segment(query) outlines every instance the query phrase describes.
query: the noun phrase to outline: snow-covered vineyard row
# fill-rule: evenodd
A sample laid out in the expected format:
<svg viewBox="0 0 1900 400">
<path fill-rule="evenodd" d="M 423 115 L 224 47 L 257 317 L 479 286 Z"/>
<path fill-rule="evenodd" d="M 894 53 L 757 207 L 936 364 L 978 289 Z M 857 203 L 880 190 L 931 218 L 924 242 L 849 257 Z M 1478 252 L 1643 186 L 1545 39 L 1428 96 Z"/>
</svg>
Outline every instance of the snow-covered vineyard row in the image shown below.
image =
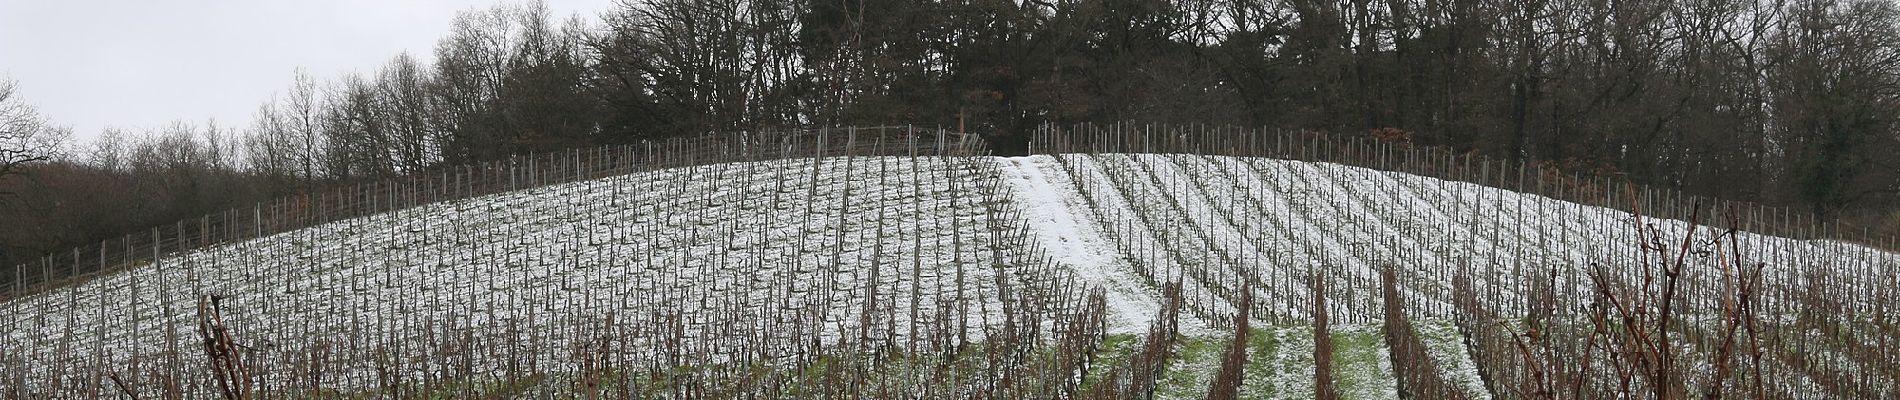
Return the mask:
<svg viewBox="0 0 1900 400">
<path fill-rule="evenodd" d="M 1059 188 L 1070 195 L 1031 206 L 1031 222 L 1037 230 L 1060 221 L 1081 221 L 1089 227 L 1059 231 L 1088 233 L 1044 241 L 1082 241 L 1094 252 L 1057 252 L 1057 259 L 1112 290 L 1109 298 L 1153 298 L 1156 282 L 1181 281 L 1185 295 L 1183 328 L 1215 335 L 1230 331 L 1242 289 L 1252 287 L 1253 320 L 1284 325 L 1310 324 L 1315 312 L 1315 279 L 1324 282 L 1325 312 L 1334 322 L 1356 327 L 1389 324 L 1388 305 L 1399 304 L 1405 319 L 1423 324 L 1451 324 L 1466 343 L 1449 351 L 1427 352 L 1431 361 L 1405 360 L 1383 363 L 1386 374 L 1417 374 L 1463 390 L 1461 397 L 1532 397 L 1542 379 L 1573 386 L 1550 388 L 1587 399 L 1621 394 L 1617 360 L 1581 363 L 1622 337 L 1594 331 L 1593 314 L 1615 324 L 1667 326 L 1680 375 L 1709 380 L 1723 339 L 1753 341 L 1768 351 L 1744 364 L 1736 349 L 1723 392 L 1780 397 L 1834 398 L 1894 394 L 1894 359 L 1894 283 L 1900 260 L 1891 253 L 1830 241 L 1800 241 L 1713 229 L 1677 220 L 1641 220 L 1642 232 L 1632 214 L 1464 183 L 1334 164 L 1259 158 L 1170 154 L 1070 154 L 1010 160 L 1022 180 Z M 1655 312 L 1624 322 L 1609 303 L 1643 301 Z M 1753 332 L 1726 331 L 1747 321 L 1731 310 L 1745 300 L 1752 309 Z M 1420 326 L 1415 332 L 1377 338 L 1382 357 L 1400 357 L 1387 342 L 1428 329 Z M 1384 379 L 1381 398 L 1396 397 L 1402 382 Z M 1668 321 L 1658 303 L 1667 287 L 1674 286 Z M 1395 282 L 1391 297 L 1382 294 L 1385 270 Z M 1612 286 L 1612 296 L 1602 296 L 1592 274 Z M 1671 390 L 1705 392 L 1704 380 Z M 1673 286 L 1663 276 L 1682 260 Z M 1516 341 L 1531 331 L 1539 331 L 1533 343 Z M 1755 293 L 1742 298 L 1736 291 L 1745 283 Z M 1523 360 L 1520 350 L 1530 350 L 1537 360 Z M 1759 371 L 1761 384 L 1747 380 Z M 1418 365 L 1441 366 L 1419 372 Z"/>
<path fill-rule="evenodd" d="M 1900 255 L 1839 240 L 1798 240 L 1754 233 L 1770 232 L 1803 237 L 1854 237 L 1833 227 L 1803 224 L 1797 212 L 1742 203 L 1715 201 L 1524 165 L 1365 140 L 1194 127 L 1080 126 L 1073 129 L 1047 127 L 1032 141 L 1044 155 L 1017 162 L 1036 165 L 1023 179 L 1047 181 L 1069 194 L 1050 217 L 1030 220 L 1089 220 L 1102 248 L 1119 249 L 1116 268 L 1133 281 L 1183 283 L 1185 315 L 1216 332 L 1228 332 L 1239 300 L 1251 299 L 1253 320 L 1299 325 L 1324 317 L 1347 326 L 1383 325 L 1380 342 L 1395 378 L 1389 388 L 1425 398 L 1579 398 L 1634 397 L 1863 398 L 1900 395 L 1900 342 Z M 1431 325 L 1455 326 L 1462 353 L 1432 352 Z M 1893 238 L 1860 237 L 1859 242 L 1893 246 Z"/>
<path fill-rule="evenodd" d="M 1524 169 L 1472 172 L 1467 161 L 1375 143 L 1324 141 L 1290 133 L 1214 146 L 1216 131 L 1113 128 L 1039 131 L 1036 156 L 899 155 L 923 142 L 945 149 L 946 136 L 903 131 L 886 141 L 842 131 L 799 139 L 811 146 L 878 146 L 876 151 L 744 155 L 744 161 L 661 168 L 424 205 L 185 252 L 0 304 L 0 398 L 89 398 L 131 393 L 205 398 L 234 383 L 261 397 L 464 397 L 497 396 L 936 398 L 1197 398 L 1224 385 L 1245 398 L 1398 398 L 1542 398 L 1663 397 L 1705 393 L 1774 398 L 1890 397 L 1896 394 L 1896 255 L 1836 241 L 1794 240 L 1647 217 L 1572 201 L 1633 198 L 1651 214 L 1689 218 L 1685 201 L 1567 178 L 1526 191 Z M 1759 232 L 1779 219 L 1761 208 L 1714 207 L 1699 219 Z M 205 340 L 228 334 L 239 357 L 208 357 Z M 1234 316 L 1245 308 L 1251 330 L 1239 338 Z M 218 374 L 213 363 L 234 358 L 238 372 Z M 206 328 L 205 315 L 222 316 L 222 328 Z M 1249 351 L 1228 366 L 1232 344 Z"/>
<path fill-rule="evenodd" d="M 552 373 L 584 373 L 574 360 L 586 359 L 621 370 L 714 365 L 806 365 L 833 354 L 896 350 L 921 354 L 947 353 L 997 334 L 1049 335 L 1038 325 L 1083 308 L 1084 289 L 1026 245 L 1025 230 L 989 158 L 933 156 L 792 158 L 665 169 L 433 204 L 194 251 L 6 304 L 13 318 L 4 337 L 14 390 L 56 397 L 114 395 L 112 373 L 135 390 L 161 392 L 181 380 L 190 394 L 208 389 L 195 309 L 201 296 L 217 297 L 230 335 L 243 343 L 260 393 L 351 393 L 369 390 L 404 396 L 438 392 L 455 383 L 517 382 Z"/>
</svg>

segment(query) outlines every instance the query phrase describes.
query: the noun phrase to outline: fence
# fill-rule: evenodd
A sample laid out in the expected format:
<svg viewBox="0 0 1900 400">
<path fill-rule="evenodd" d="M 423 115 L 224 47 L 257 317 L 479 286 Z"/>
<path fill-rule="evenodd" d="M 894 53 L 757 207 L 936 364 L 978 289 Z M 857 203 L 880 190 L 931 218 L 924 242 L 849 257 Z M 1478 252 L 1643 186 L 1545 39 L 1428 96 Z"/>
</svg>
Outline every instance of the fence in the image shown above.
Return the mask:
<svg viewBox="0 0 1900 400">
<path fill-rule="evenodd" d="M 1893 250 L 1900 249 L 1900 239 L 1887 230 L 1818 220 L 1813 214 L 1792 208 L 1691 195 L 1679 190 L 1632 184 L 1624 177 L 1592 174 L 1568 170 L 1546 163 L 1503 160 L 1437 147 L 1423 147 L 1360 136 L 1346 136 L 1306 131 L 1186 125 L 1078 124 L 1070 126 L 1044 125 L 1034 132 L 1030 142 L 1031 154 L 1099 153 L 1172 153 L 1256 157 L 1340 164 L 1476 184 L 1575 203 L 1645 214 L 1649 217 L 1688 220 L 1697 204 L 1709 211 L 1700 216 L 1707 225 L 1804 240 L 1830 239 Z"/>
<path fill-rule="evenodd" d="M 621 175 L 635 172 L 713 163 L 840 155 L 963 155 L 986 151 L 981 140 L 971 135 L 905 126 L 837 128 L 834 134 L 831 129 L 754 132 L 668 139 L 634 144 L 567 150 L 457 166 L 441 167 L 425 172 L 289 196 L 243 208 L 214 213 L 50 255 L 0 271 L 8 283 L 0 301 L 84 281 L 97 275 L 115 273 L 169 255 L 287 232 L 333 222 L 444 201 L 457 200 L 541 186 Z M 914 143 L 920 133 L 935 140 Z M 824 143 L 842 139 L 846 144 Z"/>
<path fill-rule="evenodd" d="M 1070 276 L 1037 247 L 995 161 L 984 159 L 981 139 L 938 131 L 892 127 L 746 134 L 569 151 L 441 170 L 281 200 L 189 221 L 15 269 L 35 282 L 12 301 L 41 313 L 7 322 L 0 348 L 0 379 L 12 379 L 15 398 L 47 393 L 99 398 L 123 373 L 136 393 L 205 393 L 176 385 L 208 382 L 197 355 L 174 332 L 186 295 L 234 293 L 229 315 L 267 394 L 340 387 L 385 395 L 478 395 L 471 386 L 545 379 L 581 387 L 535 393 L 598 393 L 603 378 L 647 396 L 810 397 L 809 387 L 846 397 L 948 397 L 985 391 L 998 398 L 1072 395 L 1105 336 L 1103 294 Z M 1739 379 L 1756 370 L 1755 390 L 1862 398 L 1895 392 L 1892 324 L 1885 318 L 1900 309 L 1894 256 L 1840 243 L 1792 241 L 1690 229 L 1676 217 L 1800 239 L 1831 236 L 1838 227 L 1815 228 L 1791 210 L 1706 200 L 1600 177 L 1385 142 L 1302 133 L 1173 126 L 1081 126 L 1034 131 L 1031 152 L 1052 155 L 1055 167 L 1086 211 L 1143 287 L 1167 293 L 1149 342 L 1173 335 L 1174 314 L 1229 330 L 1234 313 L 1283 326 L 1313 325 L 1320 344 L 1331 324 L 1382 325 L 1400 381 L 1438 393 L 1476 392 L 1447 381 L 1413 327 L 1451 325 L 1494 397 L 1530 397 L 1553 380 L 1578 382 L 1574 397 L 1614 397 L 1627 361 L 1569 362 L 1633 340 L 1592 327 L 1610 301 L 1642 299 L 1624 325 L 1666 332 L 1667 355 L 1712 360 L 1746 317 L 1753 359 L 1719 376 Z M 472 206 L 455 200 L 525 189 L 518 198 L 553 202 L 548 215 L 514 213 L 467 224 L 420 212 L 490 213 L 520 204 L 499 195 Z M 591 180 L 605 176 L 641 184 L 631 188 Z M 1749 387 L 1713 385 L 1732 397 Z M 905 156 L 902 162 L 856 157 L 869 155 Z"/>
</svg>

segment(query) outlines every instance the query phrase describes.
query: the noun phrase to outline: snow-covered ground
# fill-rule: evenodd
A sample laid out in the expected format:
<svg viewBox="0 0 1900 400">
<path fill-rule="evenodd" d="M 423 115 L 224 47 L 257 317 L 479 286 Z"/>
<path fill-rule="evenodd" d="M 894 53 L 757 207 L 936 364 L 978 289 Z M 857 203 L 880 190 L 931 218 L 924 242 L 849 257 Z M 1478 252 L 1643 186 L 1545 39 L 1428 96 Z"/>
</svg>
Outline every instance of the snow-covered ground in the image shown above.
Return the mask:
<svg viewBox="0 0 1900 400">
<path fill-rule="evenodd" d="M 376 365 L 470 354 L 486 369 L 515 361 L 569 359 L 577 344 L 594 340 L 593 320 L 630 320 L 636 347 L 680 346 L 652 332 L 669 329 L 692 344 L 649 355 L 715 362 L 730 355 L 692 351 L 753 346 L 793 349 L 805 343 L 938 343 L 982 339 L 1025 310 L 1053 310 L 1092 287 L 1105 290 L 1110 334 L 1141 334 L 1159 313 L 1161 283 L 1180 281 L 1187 304 L 1180 327 L 1188 337 L 1223 336 L 1242 287 L 1252 284 L 1259 324 L 1279 327 L 1309 319 L 1314 275 L 1324 277 L 1338 336 L 1369 339 L 1341 348 L 1341 388 L 1354 396 L 1395 397 L 1390 361 L 1377 333 L 1379 268 L 1396 268 L 1409 313 L 1422 320 L 1450 319 L 1452 274 L 1466 274 L 1486 299 L 1516 299 L 1540 278 L 1566 296 L 1588 296 L 1579 271 L 1596 264 L 1615 274 L 1636 274 L 1636 226 L 1630 214 L 1471 184 L 1331 164 L 1215 156 L 1110 154 L 1013 157 L 844 157 L 719 164 L 663 170 L 441 203 L 164 257 L 152 265 L 0 304 L 0 359 L 34 365 L 52 376 L 99 364 L 149 370 L 167 354 L 196 351 L 196 298 L 221 295 L 232 334 L 292 365 L 318 357 L 338 366 L 340 379 L 367 383 Z M 1894 255 L 1842 243 L 1798 241 L 1741 233 L 1742 253 L 1697 257 L 1687 271 L 1717 283 L 1723 258 L 1769 263 L 1771 290 L 1792 290 L 1805 276 L 1800 263 L 1827 260 L 1844 272 L 1891 278 L 1900 262 Z M 1270 393 L 1311 393 L 1311 370 L 1287 366 L 1311 354 L 1312 340 L 1293 329 L 1275 328 L 1269 376 L 1247 378 Z M 1458 386 L 1479 390 L 1473 362 L 1445 324 L 1428 325 L 1427 345 Z M 1689 226 L 1681 221 L 1645 221 L 1662 238 L 1681 238 Z M 1507 316 L 1526 312 L 1520 301 L 1486 303 Z M 1714 295 L 1717 285 L 1691 285 L 1684 291 Z M 1849 301 L 1848 309 L 1871 313 L 1875 305 Z M 534 337 L 533 350 L 509 341 Z"/>
</svg>

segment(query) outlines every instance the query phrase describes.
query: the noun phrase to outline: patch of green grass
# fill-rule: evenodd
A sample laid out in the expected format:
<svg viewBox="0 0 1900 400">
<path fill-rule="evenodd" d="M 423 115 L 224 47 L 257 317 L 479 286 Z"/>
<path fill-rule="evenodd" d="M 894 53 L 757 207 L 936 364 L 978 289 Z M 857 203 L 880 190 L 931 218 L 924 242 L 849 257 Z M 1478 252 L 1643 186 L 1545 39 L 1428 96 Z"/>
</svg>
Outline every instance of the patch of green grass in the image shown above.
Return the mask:
<svg viewBox="0 0 1900 400">
<path fill-rule="evenodd" d="M 1375 327 L 1360 327 L 1333 331 L 1332 336 L 1335 345 L 1333 359 L 1335 385 L 1342 397 L 1356 399 L 1379 398 L 1395 398 L 1395 380 L 1381 332 Z"/>
<path fill-rule="evenodd" d="M 418 399 L 497 399 L 520 398 L 536 392 L 544 392 L 551 388 L 541 386 L 561 382 L 542 374 L 533 374 L 514 379 L 469 378 L 457 382 L 443 385 L 419 394 Z M 287 398 L 310 399 L 333 399 L 342 400 L 388 398 L 395 394 L 380 393 L 380 389 L 352 390 L 321 389 L 290 394 Z M 410 387 L 414 390 L 422 388 Z"/>
<path fill-rule="evenodd" d="M 1249 350 L 1247 362 L 1244 371 L 1242 386 L 1239 392 L 1243 398 L 1269 398 L 1271 393 L 1275 393 L 1277 389 L 1270 378 L 1274 372 L 1273 366 L 1274 360 L 1272 356 L 1278 349 L 1280 341 L 1277 335 L 1271 330 L 1255 328 L 1250 334 L 1248 346 Z"/>
<path fill-rule="evenodd" d="M 1313 398 L 1313 374 L 1315 369 L 1312 354 L 1313 345 L 1311 326 L 1277 326 L 1269 329 L 1268 335 L 1275 344 L 1271 351 L 1261 354 L 1254 363 L 1263 366 L 1269 372 L 1258 379 L 1264 382 L 1265 392 L 1255 398 Z"/>
<path fill-rule="evenodd" d="M 1157 379 L 1156 398 L 1199 398 L 1205 394 L 1212 376 L 1218 372 L 1220 358 L 1229 340 L 1229 337 L 1192 337 L 1183 339 L 1174 356 L 1167 364 L 1162 376 Z"/>
<path fill-rule="evenodd" d="M 1130 334 L 1110 334 L 1105 336 L 1101 347 L 1096 353 L 1096 359 L 1084 376 L 1084 380 L 1080 386 L 1081 390 L 1085 392 L 1108 378 L 1108 373 L 1112 371 L 1119 366 L 1126 365 L 1140 344 L 1141 336 Z"/>
</svg>

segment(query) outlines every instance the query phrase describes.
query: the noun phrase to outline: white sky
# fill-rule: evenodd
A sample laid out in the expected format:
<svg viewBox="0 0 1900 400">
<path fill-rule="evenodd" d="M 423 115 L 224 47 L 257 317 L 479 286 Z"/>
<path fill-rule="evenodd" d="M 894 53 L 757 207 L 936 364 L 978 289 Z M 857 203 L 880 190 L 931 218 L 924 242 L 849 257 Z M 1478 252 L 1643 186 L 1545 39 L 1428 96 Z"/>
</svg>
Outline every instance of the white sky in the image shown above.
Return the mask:
<svg viewBox="0 0 1900 400">
<path fill-rule="evenodd" d="M 457 12 L 526 0 L 0 0 L 0 75 L 17 81 L 18 96 L 58 124 L 71 126 L 78 137 L 92 137 L 108 125 L 137 131 L 181 120 L 201 124 L 212 118 L 225 128 L 247 126 L 259 104 L 290 86 L 295 69 L 302 67 L 321 81 L 353 71 L 371 73 L 390 58 L 406 50 L 428 64 L 436 40 L 449 32 L 449 25 Z M 578 13 L 591 22 L 615 0 L 547 0 L 556 23 Z"/>
</svg>

